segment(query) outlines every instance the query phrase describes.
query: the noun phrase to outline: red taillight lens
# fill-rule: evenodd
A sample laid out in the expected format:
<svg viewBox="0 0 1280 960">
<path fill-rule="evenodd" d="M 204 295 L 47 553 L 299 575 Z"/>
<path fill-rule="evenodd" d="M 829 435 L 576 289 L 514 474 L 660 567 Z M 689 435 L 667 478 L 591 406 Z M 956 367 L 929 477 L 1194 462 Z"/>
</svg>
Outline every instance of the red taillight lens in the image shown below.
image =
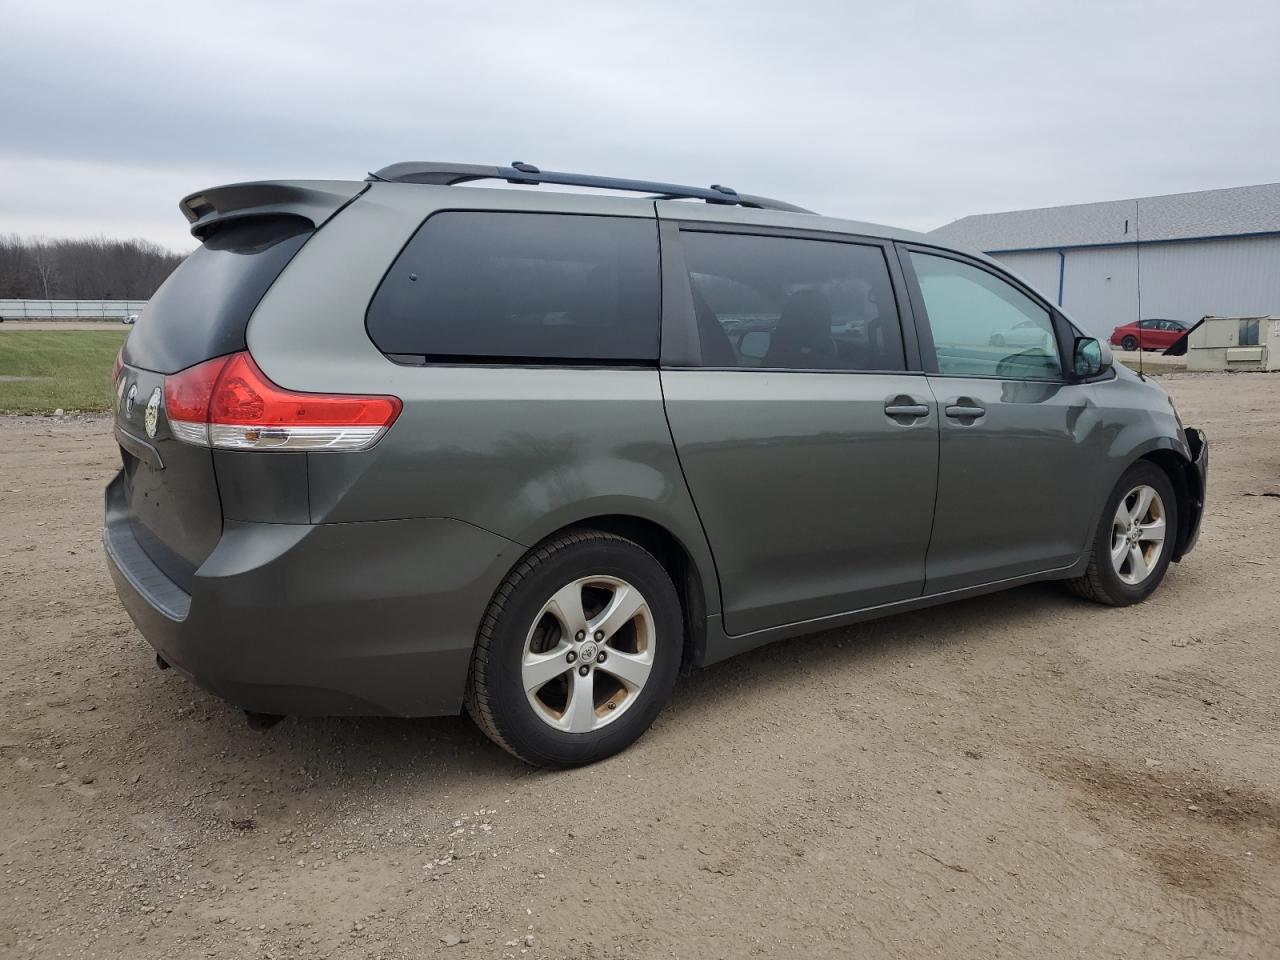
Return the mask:
<svg viewBox="0 0 1280 960">
<path fill-rule="evenodd" d="M 303 393 L 286 390 L 269 381 L 246 351 L 208 361 L 165 379 L 166 411 L 173 436 L 186 442 L 231 449 L 356 450 L 367 448 L 377 441 L 400 413 L 402 402 L 394 396 L 339 395 Z"/>
<path fill-rule="evenodd" d="M 210 404 L 219 376 L 231 358 L 223 356 L 197 365 L 165 378 L 164 386 L 166 414 L 170 422 L 176 421 L 203 425 L 207 425 Z"/>
<path fill-rule="evenodd" d="M 113 385 L 118 381 L 123 368 L 123 361 L 122 357 L 123 351 L 123 347 L 121 347 L 116 354 L 113 365 L 112 380 Z"/>
</svg>

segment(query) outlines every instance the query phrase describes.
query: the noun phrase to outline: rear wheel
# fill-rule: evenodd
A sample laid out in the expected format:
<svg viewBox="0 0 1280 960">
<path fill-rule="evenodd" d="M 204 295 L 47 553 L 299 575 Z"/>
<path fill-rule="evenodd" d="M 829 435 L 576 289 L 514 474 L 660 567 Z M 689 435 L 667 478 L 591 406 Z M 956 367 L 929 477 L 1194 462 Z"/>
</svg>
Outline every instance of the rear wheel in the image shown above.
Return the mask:
<svg viewBox="0 0 1280 960">
<path fill-rule="evenodd" d="M 633 542 L 608 533 L 586 530 L 556 537 L 532 549 L 498 589 L 481 624 L 466 693 L 467 710 L 488 737 L 520 759 L 535 765 L 570 766 L 595 761 L 621 751 L 644 733 L 670 697 L 678 672 L 683 644 L 679 598 L 666 571 L 651 554 Z"/>
<path fill-rule="evenodd" d="M 1146 599 L 1160 584 L 1170 563 L 1177 523 L 1177 505 L 1173 487 L 1164 471 L 1154 464 L 1143 461 L 1127 470 L 1109 499 L 1096 533 L 1090 562 L 1083 577 L 1066 582 L 1079 595 L 1096 602 L 1114 606 L 1130 605 Z"/>
<path fill-rule="evenodd" d="M 1131 335 L 1126 335 L 1122 340 L 1121 345 L 1123 350 L 1132 352 L 1137 349 L 1138 342 L 1135 336 Z"/>
</svg>

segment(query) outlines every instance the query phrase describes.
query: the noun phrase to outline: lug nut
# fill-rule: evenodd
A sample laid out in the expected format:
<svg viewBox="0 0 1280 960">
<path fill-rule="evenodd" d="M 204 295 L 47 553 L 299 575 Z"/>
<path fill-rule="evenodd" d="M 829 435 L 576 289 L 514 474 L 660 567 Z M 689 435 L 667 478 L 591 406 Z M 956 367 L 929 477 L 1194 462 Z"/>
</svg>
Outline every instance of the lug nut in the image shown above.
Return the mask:
<svg viewBox="0 0 1280 960">
<path fill-rule="evenodd" d="M 602 648 L 598 653 L 597 658 L 597 662 L 602 663 L 606 660 L 606 653 Z"/>
<path fill-rule="evenodd" d="M 604 634 L 602 630 L 597 630 L 594 635 L 595 641 L 602 641 L 604 638 Z"/>
<path fill-rule="evenodd" d="M 581 641 L 585 638 L 585 631 L 578 630 L 575 636 L 576 640 Z"/>
<path fill-rule="evenodd" d="M 577 654 L 573 651 L 569 651 L 566 655 L 566 662 L 570 664 L 574 663 L 577 659 Z"/>
<path fill-rule="evenodd" d="M 584 677 L 587 676 L 590 671 L 590 667 L 585 664 L 579 667 L 579 675 Z"/>
</svg>

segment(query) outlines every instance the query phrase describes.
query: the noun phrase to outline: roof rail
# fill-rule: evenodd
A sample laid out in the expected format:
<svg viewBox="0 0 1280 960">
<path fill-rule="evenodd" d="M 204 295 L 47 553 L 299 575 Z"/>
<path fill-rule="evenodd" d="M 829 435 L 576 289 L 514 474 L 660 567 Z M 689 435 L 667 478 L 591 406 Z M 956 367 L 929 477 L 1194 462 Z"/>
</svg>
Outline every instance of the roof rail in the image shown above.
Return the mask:
<svg viewBox="0 0 1280 960">
<path fill-rule="evenodd" d="M 654 194 L 659 199 L 700 199 L 712 203 L 802 213 L 814 212 L 792 204 L 764 197 L 741 194 L 729 187 L 715 184 L 708 188 L 552 171 L 542 171 L 532 164 L 516 161 L 506 167 L 466 164 L 426 162 L 399 162 L 370 173 L 368 179 L 372 181 L 449 185 L 484 179 L 503 180 L 513 184 L 534 185 L 543 183 Z"/>
</svg>

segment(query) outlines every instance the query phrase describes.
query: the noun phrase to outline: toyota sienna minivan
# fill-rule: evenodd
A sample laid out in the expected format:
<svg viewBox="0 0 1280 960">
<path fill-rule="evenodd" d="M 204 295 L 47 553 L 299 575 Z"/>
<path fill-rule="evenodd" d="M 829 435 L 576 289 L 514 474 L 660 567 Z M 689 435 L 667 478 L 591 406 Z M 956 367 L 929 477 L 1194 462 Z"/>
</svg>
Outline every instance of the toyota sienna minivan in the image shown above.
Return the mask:
<svg viewBox="0 0 1280 960">
<path fill-rule="evenodd" d="M 200 246 L 163 284 L 134 326 L 116 366 L 114 431 L 123 465 L 106 490 L 105 546 L 119 598 L 164 665 L 244 709 L 261 726 L 287 714 L 443 715 L 466 710 L 493 741 L 532 764 L 571 766 L 612 755 L 638 738 L 666 704 L 679 673 L 776 640 L 1036 581 L 1058 579 L 1086 599 L 1117 606 L 1143 601 L 1196 542 L 1204 500 L 1208 448 L 1157 384 L 1112 363 L 1109 349 L 999 263 L 911 232 L 826 217 L 720 186 L 702 188 L 541 171 L 537 168 L 401 162 L 358 181 L 254 182 L 207 189 L 180 202 Z"/>
</svg>

